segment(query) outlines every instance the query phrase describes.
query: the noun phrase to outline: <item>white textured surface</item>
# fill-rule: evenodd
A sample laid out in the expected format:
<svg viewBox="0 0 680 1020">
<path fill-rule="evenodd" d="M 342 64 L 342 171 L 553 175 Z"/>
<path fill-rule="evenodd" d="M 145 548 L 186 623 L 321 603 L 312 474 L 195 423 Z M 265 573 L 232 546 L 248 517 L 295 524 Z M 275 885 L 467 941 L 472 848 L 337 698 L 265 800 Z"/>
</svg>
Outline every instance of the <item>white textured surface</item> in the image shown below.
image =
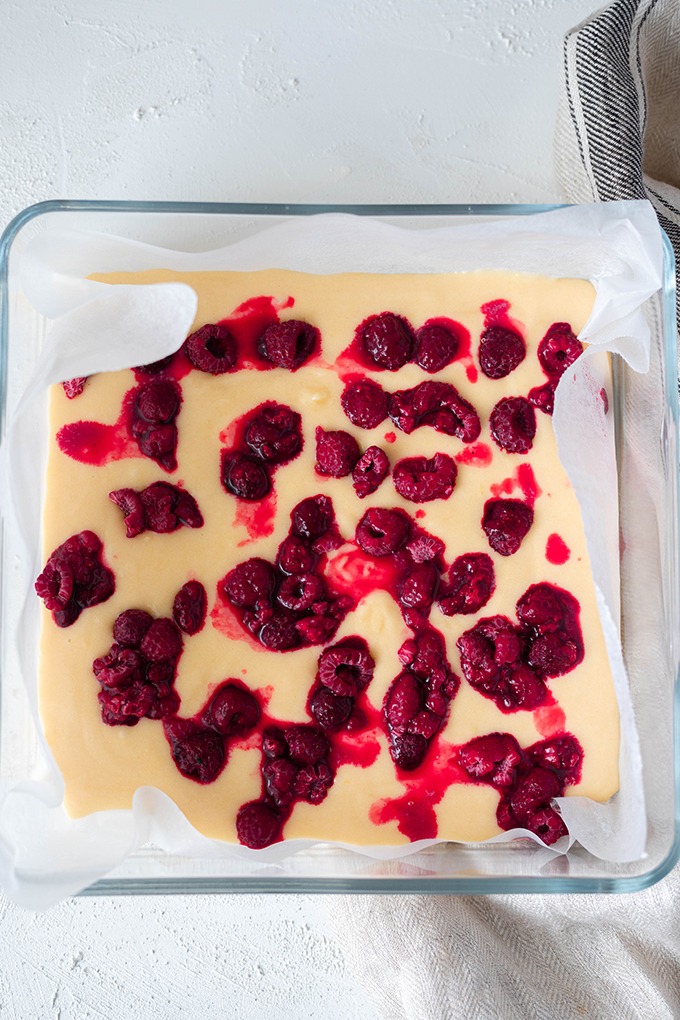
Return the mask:
<svg viewBox="0 0 680 1020">
<path fill-rule="evenodd" d="M 2 1 L 0 16 L 0 227 L 27 204 L 54 197 L 329 202 L 537 202 L 561 199 L 552 173 L 552 140 L 564 32 L 596 6 L 584 0 L 300 0 L 286 4 L 269 0 L 60 0 Z M 327 934 L 323 898 L 240 896 L 75 900 L 38 917 L 0 903 L 0 1016 L 5 1020 L 54 1020 L 188 1018 L 371 1020 L 378 1015 L 343 963 L 340 945 Z"/>
</svg>

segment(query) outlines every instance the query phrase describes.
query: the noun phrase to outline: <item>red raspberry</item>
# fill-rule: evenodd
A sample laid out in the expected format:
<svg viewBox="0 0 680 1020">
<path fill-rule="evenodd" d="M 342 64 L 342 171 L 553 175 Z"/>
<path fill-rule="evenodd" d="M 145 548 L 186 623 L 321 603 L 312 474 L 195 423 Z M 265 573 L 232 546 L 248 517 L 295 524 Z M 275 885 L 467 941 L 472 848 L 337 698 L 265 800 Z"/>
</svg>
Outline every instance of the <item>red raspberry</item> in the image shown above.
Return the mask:
<svg viewBox="0 0 680 1020">
<path fill-rule="evenodd" d="M 184 344 L 184 352 L 193 366 L 201 371 L 214 375 L 219 375 L 232 371 L 236 365 L 237 355 L 237 347 L 235 339 L 227 326 L 222 324 L 206 324 L 188 337 Z"/>
<path fill-rule="evenodd" d="M 403 317 L 390 312 L 385 312 L 370 317 L 363 321 L 356 330 L 356 336 L 362 349 L 368 357 L 378 368 L 395 371 L 411 360 L 415 340 L 411 324 Z"/>
</svg>

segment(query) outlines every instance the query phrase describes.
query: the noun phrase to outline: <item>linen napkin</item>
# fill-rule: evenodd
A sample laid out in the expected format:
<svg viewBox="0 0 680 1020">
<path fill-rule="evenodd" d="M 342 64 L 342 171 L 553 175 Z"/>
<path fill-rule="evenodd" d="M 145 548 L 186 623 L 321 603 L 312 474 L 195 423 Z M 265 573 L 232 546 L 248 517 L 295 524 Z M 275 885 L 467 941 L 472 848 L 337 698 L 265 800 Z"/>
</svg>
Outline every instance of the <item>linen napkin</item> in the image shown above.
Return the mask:
<svg viewBox="0 0 680 1020">
<path fill-rule="evenodd" d="M 496 1020 L 603 1018 L 675 1020 L 680 1016 L 680 866 L 650 889 L 630 895 L 498 896 L 476 897 L 432 896 L 350 896 L 329 898 L 327 906 L 331 927 L 348 961 L 381 1015 L 389 1020 Z M 569 33 L 564 44 L 563 91 L 556 133 L 556 175 L 569 202 L 647 198 L 651 201 L 680 261 L 680 5 L 677 0 L 616 0 Z"/>
</svg>

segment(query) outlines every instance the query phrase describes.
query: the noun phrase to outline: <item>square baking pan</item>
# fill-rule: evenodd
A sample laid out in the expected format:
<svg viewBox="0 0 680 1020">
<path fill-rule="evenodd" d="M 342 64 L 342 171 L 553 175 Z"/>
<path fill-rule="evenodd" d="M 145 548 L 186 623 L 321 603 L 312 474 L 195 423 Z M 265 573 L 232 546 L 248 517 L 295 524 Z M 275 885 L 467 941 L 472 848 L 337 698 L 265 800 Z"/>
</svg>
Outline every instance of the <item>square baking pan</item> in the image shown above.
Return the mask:
<svg viewBox="0 0 680 1020">
<path fill-rule="evenodd" d="M 378 861 L 322 843 L 273 865 L 243 860 L 181 858 L 148 845 L 128 856 L 118 868 L 83 891 L 83 895 L 257 892 L 408 893 L 490 894 L 495 893 L 625 892 L 645 888 L 662 878 L 680 858 L 680 560 L 678 518 L 678 402 L 673 250 L 664 236 L 664 287 L 647 302 L 646 315 L 652 333 L 650 373 L 636 374 L 618 357 L 614 365 L 618 473 L 621 492 L 635 491 L 644 513 L 621 510 L 621 632 L 641 750 L 646 803 L 647 844 L 642 859 L 620 865 L 599 860 L 577 844 L 565 855 L 556 856 L 528 840 L 480 845 L 443 843 L 400 860 Z M 27 208 L 10 223 L 0 241 L 0 390 L 3 435 L 41 352 L 49 321 L 32 306 L 23 288 L 20 267 L 23 252 L 35 237 L 66 228 L 98 232 L 180 251 L 194 252 L 220 248 L 289 218 L 331 212 L 365 215 L 405 227 L 445 226 L 461 220 L 489 220 L 548 211 L 549 206 L 326 206 L 76 201 L 51 201 Z M 2 603 L 0 621 L 0 791 L 39 775 L 40 747 L 38 723 L 19 674 L 16 647 L 18 607 L 14 592 L 17 571 L 22 570 L 21 549 L 11 527 L 2 520 Z M 650 440 L 647 464 L 632 455 L 625 439 L 631 429 L 643 429 Z M 655 670 L 646 669 L 645 654 L 655 633 Z"/>
</svg>

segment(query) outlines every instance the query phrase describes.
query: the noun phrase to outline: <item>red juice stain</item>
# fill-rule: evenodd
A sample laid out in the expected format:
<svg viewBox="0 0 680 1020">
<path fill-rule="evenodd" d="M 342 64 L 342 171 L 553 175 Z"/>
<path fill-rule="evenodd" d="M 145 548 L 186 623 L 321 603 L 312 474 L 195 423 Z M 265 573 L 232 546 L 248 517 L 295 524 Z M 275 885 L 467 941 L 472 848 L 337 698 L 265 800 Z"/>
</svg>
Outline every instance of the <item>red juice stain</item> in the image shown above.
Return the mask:
<svg viewBox="0 0 680 1020">
<path fill-rule="evenodd" d="M 545 704 L 532 713 L 534 725 L 541 736 L 547 739 L 565 731 L 566 717 L 564 712 L 557 702 L 553 698 L 551 703 Z"/>
<path fill-rule="evenodd" d="M 384 438 L 387 443 L 392 444 L 396 441 L 396 433 L 391 431 L 384 434 Z"/>
<path fill-rule="evenodd" d="M 459 463 L 475 467 L 486 467 L 490 465 L 493 459 L 493 452 L 489 445 L 484 443 L 475 443 L 462 449 L 459 453 L 455 455 L 454 460 Z"/>
<path fill-rule="evenodd" d="M 56 438 L 59 449 L 66 455 L 79 462 L 97 466 L 128 457 L 143 457 L 138 445 L 130 433 L 130 425 L 132 418 L 132 401 L 135 390 L 131 390 L 126 393 L 122 403 L 121 412 L 115 423 L 108 424 L 92 421 L 78 421 L 64 425 L 58 432 Z"/>
<path fill-rule="evenodd" d="M 542 491 L 538 485 L 532 468 L 529 463 L 521 463 L 517 468 L 513 475 L 500 482 L 491 485 L 490 490 L 493 496 L 497 498 L 503 495 L 511 495 L 518 487 L 522 492 L 524 499 L 528 506 L 533 507 L 536 500 Z"/>
<path fill-rule="evenodd" d="M 358 547 L 346 552 L 340 552 L 329 559 L 325 572 L 326 581 L 341 593 L 349 595 L 358 602 L 377 589 L 382 589 L 393 595 L 396 591 L 397 573 L 391 557 L 373 558 L 367 555 Z"/>
<path fill-rule="evenodd" d="M 275 519 L 277 500 L 275 491 L 271 491 L 264 499 L 254 502 L 237 499 L 234 518 L 234 522 L 246 528 L 249 537 L 239 542 L 237 546 L 241 547 L 259 538 L 267 537 L 273 533 L 275 525 Z"/>
<path fill-rule="evenodd" d="M 418 519 L 422 519 L 426 517 L 426 513 L 422 508 L 417 510 L 416 511 L 414 516 Z"/>
<path fill-rule="evenodd" d="M 558 565 L 562 565 L 570 558 L 571 552 L 569 548 L 560 536 L 553 532 L 548 538 L 546 545 L 546 558 L 551 564 Z"/>
<path fill-rule="evenodd" d="M 218 586 L 216 600 L 209 614 L 212 626 L 230 640 L 243 642 L 259 652 L 263 652 L 263 647 L 242 625 L 240 620 Z"/>
<path fill-rule="evenodd" d="M 523 324 L 509 316 L 510 302 L 505 299 L 495 299 L 482 305 L 480 309 L 484 316 L 484 324 L 485 328 L 492 326 L 499 326 L 523 334 Z"/>
<path fill-rule="evenodd" d="M 601 388 L 599 392 L 599 395 L 602 401 L 603 406 L 605 415 L 609 412 L 609 402 L 607 393 L 605 389 Z"/>
</svg>

